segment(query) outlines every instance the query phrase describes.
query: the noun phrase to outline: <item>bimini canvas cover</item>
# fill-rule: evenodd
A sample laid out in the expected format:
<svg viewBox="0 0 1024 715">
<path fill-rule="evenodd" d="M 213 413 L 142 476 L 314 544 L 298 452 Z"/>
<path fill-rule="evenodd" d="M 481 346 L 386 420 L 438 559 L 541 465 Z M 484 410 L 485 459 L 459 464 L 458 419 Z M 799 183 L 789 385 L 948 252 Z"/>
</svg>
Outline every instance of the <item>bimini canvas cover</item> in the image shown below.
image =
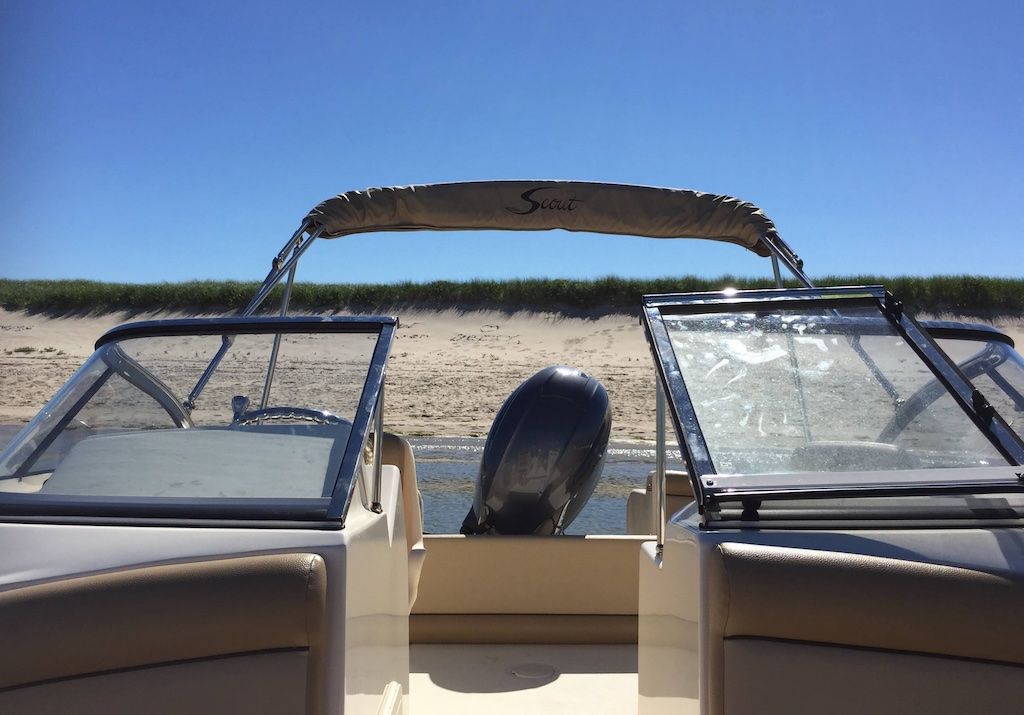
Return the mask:
<svg viewBox="0 0 1024 715">
<path fill-rule="evenodd" d="M 381 188 L 347 192 L 318 204 L 306 217 L 309 222 L 324 229 L 322 235 L 329 238 L 376 231 L 443 230 L 538 230 L 557 229 L 660 238 L 701 238 L 735 243 L 766 257 L 771 254 L 764 237 L 783 248 L 773 222 L 755 205 L 735 198 L 687 190 L 575 181 L 488 181 Z"/>
</svg>

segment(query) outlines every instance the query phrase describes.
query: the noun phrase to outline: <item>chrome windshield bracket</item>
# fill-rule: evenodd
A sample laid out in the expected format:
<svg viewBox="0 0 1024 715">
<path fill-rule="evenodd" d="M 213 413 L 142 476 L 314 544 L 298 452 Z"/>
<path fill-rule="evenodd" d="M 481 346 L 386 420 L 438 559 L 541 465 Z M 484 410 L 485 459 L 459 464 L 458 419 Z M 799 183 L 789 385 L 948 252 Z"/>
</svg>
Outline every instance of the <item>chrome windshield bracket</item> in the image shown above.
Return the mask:
<svg viewBox="0 0 1024 715">
<path fill-rule="evenodd" d="M 373 479 L 371 502 L 371 510 L 376 513 L 381 513 L 383 510 L 381 502 L 382 482 L 383 421 L 384 387 L 382 383 L 377 401 L 374 425 Z"/>
<path fill-rule="evenodd" d="M 654 510 L 657 521 L 656 532 L 656 550 L 660 553 L 664 550 L 665 534 L 666 507 L 666 399 L 660 378 L 656 378 L 656 465 L 652 492 L 654 496 Z"/>
</svg>

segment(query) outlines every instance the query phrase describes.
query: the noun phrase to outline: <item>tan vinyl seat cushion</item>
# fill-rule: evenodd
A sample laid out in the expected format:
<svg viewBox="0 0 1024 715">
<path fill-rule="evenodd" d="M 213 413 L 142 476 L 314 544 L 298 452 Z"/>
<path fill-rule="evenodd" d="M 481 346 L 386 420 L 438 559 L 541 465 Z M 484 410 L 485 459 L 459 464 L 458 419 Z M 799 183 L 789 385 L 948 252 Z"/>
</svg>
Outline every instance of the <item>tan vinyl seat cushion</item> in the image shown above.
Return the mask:
<svg viewBox="0 0 1024 715">
<path fill-rule="evenodd" d="M 744 674 L 726 673 L 725 644 L 736 641 L 735 653 L 751 653 L 753 646 L 739 644 L 738 640 L 783 641 L 799 644 L 837 646 L 1016 665 L 1024 664 L 1024 582 L 1015 578 L 958 567 L 848 553 L 740 543 L 724 543 L 711 555 L 705 579 L 707 595 L 708 662 L 710 713 L 725 712 L 726 682 L 742 682 Z"/>
<path fill-rule="evenodd" d="M 1019 715 L 1024 709 L 1024 667 L 970 660 L 870 649 L 815 645 L 770 639 L 729 638 L 725 644 L 726 669 L 724 708 L 725 715 L 763 715 L 767 713 L 784 713 L 788 715 L 864 715 L 906 715 L 914 712 L 932 715 L 963 715 L 968 712 L 989 715 Z"/>
<path fill-rule="evenodd" d="M 563 536 L 492 536 L 427 535 L 427 558 L 411 622 L 413 642 L 487 642 L 636 643 L 637 624 L 639 556 L 644 537 L 613 536 L 587 537 Z"/>
<path fill-rule="evenodd" d="M 323 650 L 326 638 L 326 571 L 323 559 L 315 554 L 291 553 L 155 566 L 70 578 L 0 592 L 0 688 L 129 668 L 237 654 L 292 649 L 309 650 L 309 688 L 318 694 L 323 680 Z"/>
</svg>

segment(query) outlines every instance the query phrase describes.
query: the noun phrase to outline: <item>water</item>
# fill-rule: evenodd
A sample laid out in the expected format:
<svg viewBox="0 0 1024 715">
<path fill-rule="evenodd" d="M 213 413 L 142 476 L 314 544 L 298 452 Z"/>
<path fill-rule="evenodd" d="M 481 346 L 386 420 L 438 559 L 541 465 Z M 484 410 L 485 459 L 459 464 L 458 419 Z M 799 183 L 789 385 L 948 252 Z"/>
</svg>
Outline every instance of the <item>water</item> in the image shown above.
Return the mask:
<svg viewBox="0 0 1024 715">
<path fill-rule="evenodd" d="M 457 533 L 472 503 L 474 487 L 483 450 L 484 438 L 424 437 L 410 439 L 416 461 L 417 481 L 423 498 L 424 528 L 427 533 Z M 644 489 L 648 472 L 654 468 L 655 451 L 652 445 L 614 441 L 609 445 L 601 478 L 588 504 L 566 531 L 570 534 L 626 534 L 626 499 L 632 489 Z M 669 450 L 669 462 L 676 462 L 680 459 L 678 451 Z"/>
</svg>

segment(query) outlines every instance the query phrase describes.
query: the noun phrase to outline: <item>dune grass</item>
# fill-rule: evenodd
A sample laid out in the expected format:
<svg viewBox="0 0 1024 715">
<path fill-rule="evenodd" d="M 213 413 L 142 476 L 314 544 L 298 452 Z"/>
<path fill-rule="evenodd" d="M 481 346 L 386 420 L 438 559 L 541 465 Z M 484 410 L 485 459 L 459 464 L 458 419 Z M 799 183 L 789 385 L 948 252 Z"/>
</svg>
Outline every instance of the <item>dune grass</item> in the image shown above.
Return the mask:
<svg viewBox="0 0 1024 715">
<path fill-rule="evenodd" d="M 492 308 L 504 310 L 528 309 L 561 312 L 637 312 L 641 295 L 652 293 L 710 291 L 729 286 L 742 289 L 772 287 L 771 280 L 724 275 L 714 279 L 691 276 L 639 279 L 609 277 L 592 280 L 541 279 L 410 282 L 390 284 L 333 284 L 299 283 L 294 286 L 292 305 L 296 311 L 313 310 L 379 311 L 400 308 Z M 244 307 L 257 288 L 257 282 L 216 281 L 146 284 L 112 283 L 82 280 L 24 280 L 0 279 L 0 306 L 6 309 L 49 313 L 178 310 L 209 312 L 234 312 Z M 985 317 L 1024 314 L 1024 279 L 958 275 L 925 277 L 856 275 L 815 277 L 816 286 L 883 284 L 916 311 Z M 265 304 L 268 308 L 280 304 L 280 286 Z"/>
</svg>

